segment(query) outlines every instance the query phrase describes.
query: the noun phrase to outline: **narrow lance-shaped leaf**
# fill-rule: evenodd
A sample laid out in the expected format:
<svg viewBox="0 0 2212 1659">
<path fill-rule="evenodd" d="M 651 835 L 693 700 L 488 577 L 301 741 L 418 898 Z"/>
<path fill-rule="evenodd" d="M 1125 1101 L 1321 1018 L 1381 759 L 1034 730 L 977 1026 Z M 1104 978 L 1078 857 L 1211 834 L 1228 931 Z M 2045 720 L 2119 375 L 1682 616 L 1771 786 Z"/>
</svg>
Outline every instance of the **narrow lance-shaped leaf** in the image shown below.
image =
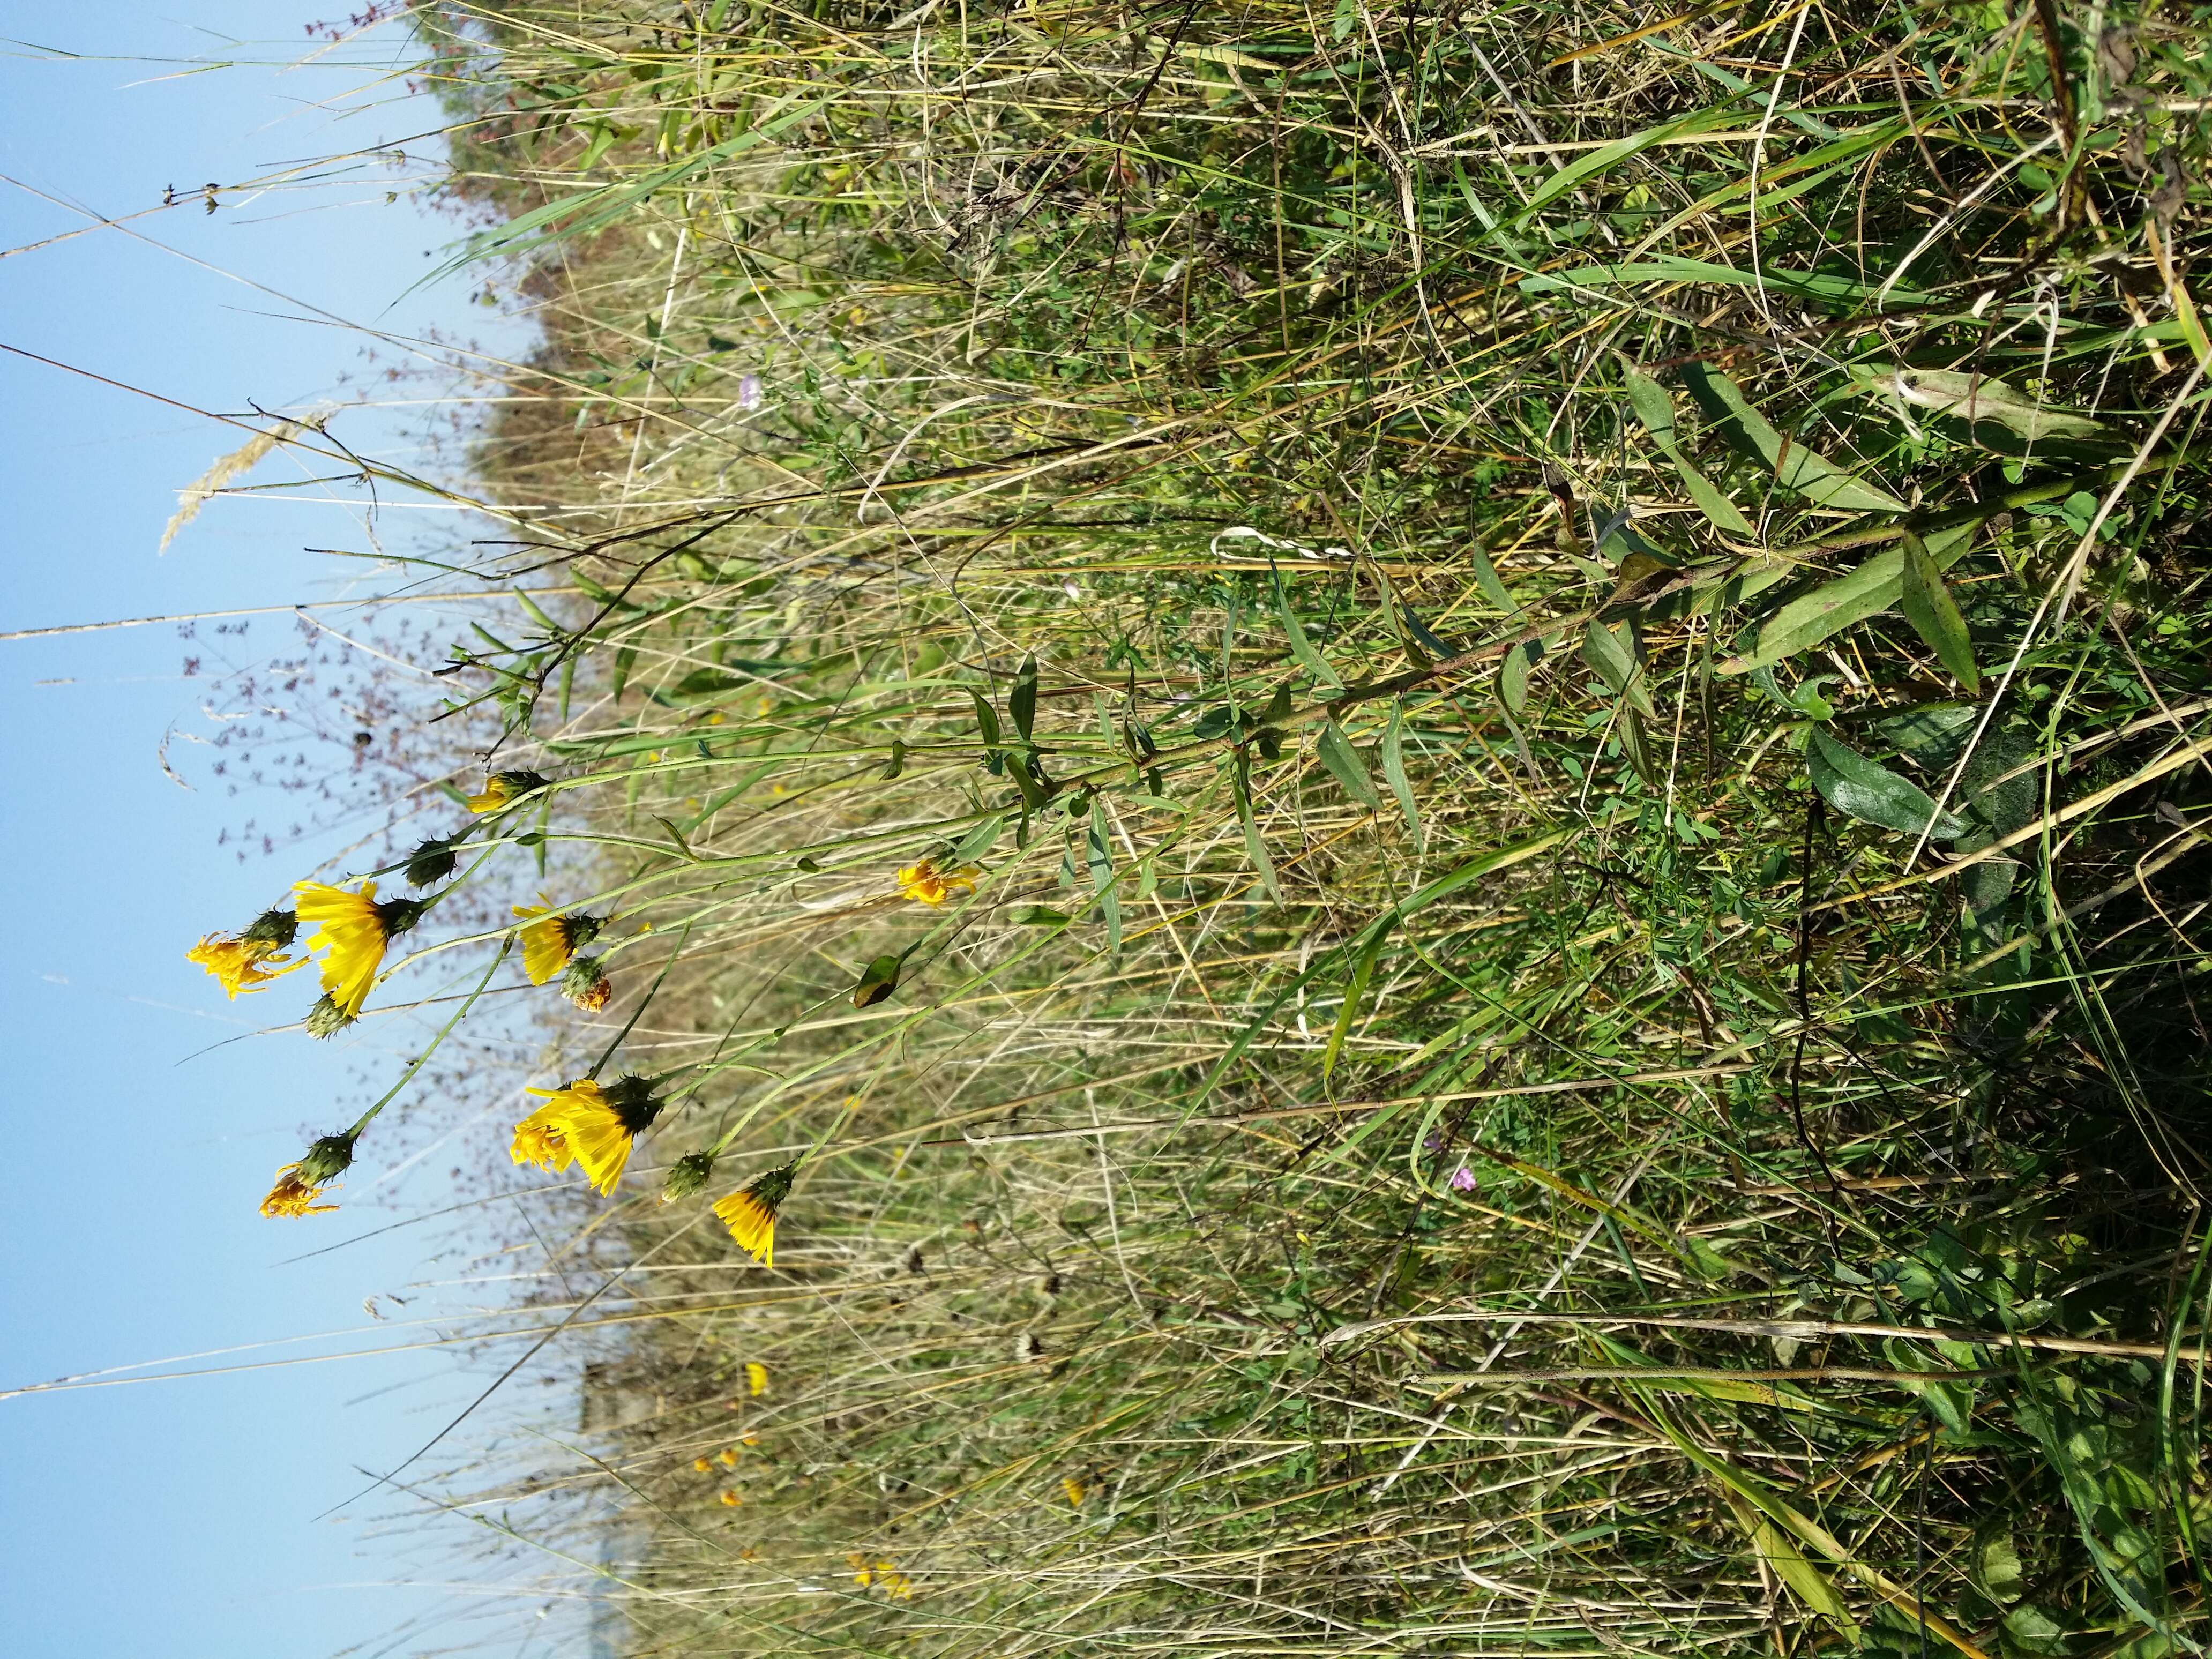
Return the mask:
<svg viewBox="0 0 2212 1659">
<path fill-rule="evenodd" d="M 898 954 L 886 953 L 875 957 L 867 964 L 852 994 L 852 1002 L 854 1008 L 865 1009 L 887 1000 L 896 991 L 902 959 Z"/>
<path fill-rule="evenodd" d="M 1901 607 L 1908 621 L 1970 696 L 1978 695 L 1979 678 L 1970 638 L 1960 611 L 1943 580 L 1940 568 L 1919 537 L 1908 532 L 1904 538 Z"/>
<path fill-rule="evenodd" d="M 1279 904 L 1282 896 L 1277 872 L 1256 822 L 1249 783 L 1249 763 L 1241 750 L 1236 757 L 1232 780 L 1237 811 L 1249 855 L 1269 896 Z"/>
<path fill-rule="evenodd" d="M 1285 584 L 1278 573 L 1274 580 L 1279 611 L 1293 657 L 1319 684 L 1339 688 L 1344 683 L 1310 640 L 1291 604 Z"/>
<path fill-rule="evenodd" d="M 1850 510 L 1904 513 L 1907 504 L 1831 462 L 1793 439 L 1786 439 L 1753 409 L 1731 379 L 1703 363 L 1691 363 L 1680 371 L 1694 396 L 1735 444 L 1763 462 L 1783 486 L 1823 505 Z"/>
<path fill-rule="evenodd" d="M 1319 757 L 1352 797 L 1374 811 L 1380 812 L 1382 803 L 1364 761 L 1334 720 L 1326 720 L 1316 746 Z"/>
<path fill-rule="evenodd" d="M 1417 853 L 1420 850 L 1423 840 L 1421 826 L 1414 797 L 1404 765 L 1402 742 L 1403 702 L 1394 701 L 1390 720 L 1385 732 L 1381 751 L 1384 772 L 1406 820 Z"/>
<path fill-rule="evenodd" d="M 1025 657 L 1009 695 L 1009 709 L 1015 728 L 1024 743 L 1032 742 L 1037 695 L 1037 665 L 1033 654 Z"/>
<path fill-rule="evenodd" d="M 1109 848 L 1108 829 L 1103 802 L 1095 797 L 1091 804 L 1086 842 L 1086 859 L 1091 885 L 1107 927 L 1109 954 L 1118 958 L 1121 949 L 1121 915 Z"/>
<path fill-rule="evenodd" d="M 1356 956 L 1340 1012 L 1327 1042 L 1322 1066 L 1325 1085 L 1332 1077 L 1333 1069 L 1343 1045 L 1357 1019 L 1372 973 L 1389 929 L 1379 927 L 1371 933 Z"/>
<path fill-rule="evenodd" d="M 969 692 L 984 745 L 990 750 L 1000 747 L 1002 733 L 997 713 L 980 693 L 971 688 Z"/>
<path fill-rule="evenodd" d="M 1808 649 L 1844 629 L 1897 606 L 1902 599 L 1905 556 L 1901 549 L 1892 549 L 1869 557 L 1851 571 L 1788 602 L 1761 627 L 1753 650 L 1719 663 L 1718 672 L 1732 675 L 1772 665 Z M 1946 568 L 1963 556 L 1972 543 L 1974 526 L 1966 526 L 1928 534 L 1924 542 L 1930 558 L 1937 568 Z"/>
<path fill-rule="evenodd" d="M 1674 407 L 1670 395 L 1655 380 L 1631 369 L 1625 377 L 1630 402 L 1640 422 L 1675 468 L 1693 502 L 1717 528 L 1743 537 L 1753 534 L 1753 526 L 1734 503 L 1686 458 L 1679 447 Z"/>
</svg>

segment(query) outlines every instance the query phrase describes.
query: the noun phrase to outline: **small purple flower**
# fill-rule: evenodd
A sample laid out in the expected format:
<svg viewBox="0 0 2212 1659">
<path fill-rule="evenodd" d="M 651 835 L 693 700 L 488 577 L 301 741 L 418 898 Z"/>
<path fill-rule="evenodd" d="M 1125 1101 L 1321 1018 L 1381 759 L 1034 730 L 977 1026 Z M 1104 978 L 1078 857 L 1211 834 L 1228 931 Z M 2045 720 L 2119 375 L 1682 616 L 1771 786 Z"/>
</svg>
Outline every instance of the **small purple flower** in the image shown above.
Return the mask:
<svg viewBox="0 0 2212 1659">
<path fill-rule="evenodd" d="M 741 375 L 738 388 L 738 402 L 741 409 L 750 410 L 757 409 L 763 401 L 761 380 L 757 374 L 749 373 Z"/>
<path fill-rule="evenodd" d="M 1465 1164 L 1462 1164 L 1453 1173 L 1449 1178 L 1449 1185 L 1454 1190 L 1463 1193 L 1474 1192 L 1477 1185 L 1475 1177 Z"/>
<path fill-rule="evenodd" d="M 1432 1153 L 1441 1151 L 1443 1143 L 1441 1134 L 1432 1132 L 1425 1136 L 1423 1144 L 1425 1150 Z"/>
</svg>

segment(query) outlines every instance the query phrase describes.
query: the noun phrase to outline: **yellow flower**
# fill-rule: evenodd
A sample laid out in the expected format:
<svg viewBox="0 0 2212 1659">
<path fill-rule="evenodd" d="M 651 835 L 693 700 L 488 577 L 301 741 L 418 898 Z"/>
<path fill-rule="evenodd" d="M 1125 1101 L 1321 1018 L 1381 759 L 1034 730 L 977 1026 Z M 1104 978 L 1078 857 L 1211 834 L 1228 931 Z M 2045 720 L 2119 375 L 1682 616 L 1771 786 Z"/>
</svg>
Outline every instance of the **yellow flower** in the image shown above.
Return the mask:
<svg viewBox="0 0 2212 1659">
<path fill-rule="evenodd" d="M 735 1448 L 725 1448 L 718 1455 L 720 1462 L 726 1467 L 733 1468 L 739 1460 Z"/>
<path fill-rule="evenodd" d="M 545 787 L 549 781 L 541 775 L 532 771 L 511 770 L 489 775 L 483 790 L 467 798 L 466 804 L 472 814 L 483 815 L 495 811 L 524 795 Z"/>
<path fill-rule="evenodd" d="M 529 1089 L 526 1092 L 546 1100 L 547 1104 L 517 1125 L 510 1152 L 514 1161 L 557 1172 L 578 1162 L 592 1186 L 603 1194 L 611 1194 L 633 1149 L 635 1136 L 651 1125 L 661 1108 L 646 1079 L 628 1075 L 606 1090 L 590 1079 L 579 1079 L 556 1090 Z"/>
<path fill-rule="evenodd" d="M 739 1494 L 733 1490 L 725 1489 L 720 1493 L 720 1502 L 726 1506 L 735 1507 L 742 1505 L 744 1500 Z"/>
<path fill-rule="evenodd" d="M 1071 1506 L 1080 1508 L 1088 1495 L 1088 1489 L 1080 1479 L 1072 1476 L 1062 1478 L 1061 1487 Z"/>
<path fill-rule="evenodd" d="M 865 1589 L 872 1585 L 881 1589 L 890 1596 L 899 1599 L 912 1599 L 912 1583 L 908 1577 L 897 1570 L 894 1563 L 879 1559 L 870 1565 L 866 1557 L 857 1553 L 848 1553 L 848 1565 L 856 1569 L 852 1575 L 855 1583 Z"/>
<path fill-rule="evenodd" d="M 760 1397 L 767 1392 L 769 1385 L 769 1374 L 766 1367 L 758 1362 L 747 1362 L 744 1368 L 750 1396 Z"/>
<path fill-rule="evenodd" d="M 975 890 L 972 869 L 939 872 L 931 860 L 926 859 L 913 866 L 901 868 L 895 878 L 901 896 L 933 906 L 941 905 L 953 892 L 971 893 Z"/>
<path fill-rule="evenodd" d="M 534 985 L 544 985 L 568 967 L 577 950 L 597 936 L 604 924 L 599 918 L 556 915 L 550 897 L 541 892 L 542 905 L 534 907 L 511 906 L 514 915 L 526 924 L 520 929 L 526 973 Z"/>
<path fill-rule="evenodd" d="M 303 882 L 295 884 L 299 920 L 316 925 L 303 944 L 307 952 L 327 948 L 328 953 L 319 966 L 325 996 L 349 1018 L 357 1017 L 374 981 L 391 939 L 415 926 L 424 907 L 421 902 L 401 899 L 376 902 L 374 882 L 364 882 L 355 893 L 322 883 Z"/>
<path fill-rule="evenodd" d="M 772 1267 L 775 1228 L 779 1206 L 792 1188 L 796 1162 L 763 1174 L 743 1188 L 714 1203 L 714 1212 L 729 1230 L 733 1240 L 764 1266 Z"/>
<path fill-rule="evenodd" d="M 713 1466 L 711 1462 L 708 1457 L 701 1456 L 695 1459 L 692 1467 L 696 1473 L 710 1473 Z"/>
<path fill-rule="evenodd" d="M 211 933 L 187 952 L 187 960 L 201 966 L 219 981 L 232 1000 L 242 992 L 253 992 L 306 963 L 304 957 L 296 960 L 277 954 L 275 944 Z"/>
<path fill-rule="evenodd" d="M 316 1182 L 303 1173 L 301 1163 L 284 1166 L 277 1173 L 274 1186 L 261 1205 L 261 1213 L 267 1218 L 292 1218 L 337 1211 L 337 1205 L 319 1205 L 313 1201 L 321 1195 L 324 1183 Z"/>
</svg>

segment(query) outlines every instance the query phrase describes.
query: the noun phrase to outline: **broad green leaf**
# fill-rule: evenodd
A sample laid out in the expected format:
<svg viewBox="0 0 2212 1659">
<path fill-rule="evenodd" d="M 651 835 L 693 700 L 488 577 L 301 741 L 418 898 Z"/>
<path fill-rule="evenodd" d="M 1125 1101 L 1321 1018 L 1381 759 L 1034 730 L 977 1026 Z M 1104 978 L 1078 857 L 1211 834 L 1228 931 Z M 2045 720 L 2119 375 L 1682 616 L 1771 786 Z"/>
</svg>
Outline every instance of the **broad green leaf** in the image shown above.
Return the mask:
<svg viewBox="0 0 2212 1659">
<path fill-rule="evenodd" d="M 2000 1532 L 1984 1540 L 1976 1553 L 1972 1577 L 1977 1587 L 1993 1601 L 2007 1606 L 2019 1600 L 2026 1583 L 2021 1558 L 2008 1533 Z"/>
<path fill-rule="evenodd" d="M 1032 653 L 1026 657 L 1018 671 L 1009 696 L 1009 710 L 1016 730 L 1024 743 L 1032 742 L 1037 695 L 1037 665 Z"/>
<path fill-rule="evenodd" d="M 1334 720 L 1325 721 L 1316 746 L 1319 757 L 1350 795 L 1373 811 L 1380 812 L 1382 804 L 1370 775 L 1361 756 Z"/>
<path fill-rule="evenodd" d="M 971 828 L 952 848 L 949 856 L 951 863 L 956 866 L 974 862 L 990 851 L 1002 833 L 1006 819 L 1004 814 L 995 814 Z"/>
<path fill-rule="evenodd" d="M 1836 741 L 1818 726 L 1808 727 L 1808 762 L 1813 784 L 1830 804 L 1850 817 L 1904 834 L 1918 836 L 1924 830 L 1935 839 L 1950 841 L 1966 834 L 1969 826 L 1949 812 L 1936 813 L 1935 801 L 1915 784 Z"/>
<path fill-rule="evenodd" d="M 1907 532 L 1902 547 L 1901 606 L 1906 619 L 1970 696 L 1978 695 L 1979 677 L 1966 627 L 1935 562 L 1919 537 Z"/>
<path fill-rule="evenodd" d="M 1913 708 L 1875 722 L 1875 731 L 1926 771 L 1949 764 L 1980 717 L 1979 708 L 1964 703 L 1936 703 Z"/>
<path fill-rule="evenodd" d="M 853 1006 L 864 1009 L 887 1000 L 896 988 L 902 958 L 896 953 L 885 953 L 872 959 L 863 972 L 852 994 Z"/>
<path fill-rule="evenodd" d="M 1855 364 L 1849 367 L 1854 389 L 1894 400 L 1935 415 L 1964 422 L 1971 428 L 1994 422 L 2030 442 L 2057 439 L 2094 439 L 2106 434 L 2105 424 L 2087 416 L 2050 407 L 1995 377 L 1960 372 L 1910 368 L 1887 364 Z"/>
<path fill-rule="evenodd" d="M 1626 372 L 1626 385 L 1631 404 L 1652 439 L 1674 465 L 1693 502 L 1717 528 L 1744 537 L 1753 533 L 1752 526 L 1733 502 L 1683 454 L 1678 446 L 1674 407 L 1670 395 L 1655 380 L 1632 369 Z"/>
<path fill-rule="evenodd" d="M 1318 684 L 1333 687 L 1341 687 L 1342 680 L 1311 642 L 1290 602 L 1287 592 L 1278 573 L 1275 582 L 1278 607 L 1293 657 Z"/>
<path fill-rule="evenodd" d="M 1730 675 L 1774 664 L 1809 648 L 1842 629 L 1896 606 L 1902 599 L 1905 556 L 1900 547 L 1873 555 L 1848 574 L 1828 581 L 1784 605 L 1761 627 L 1752 651 L 1724 660 L 1717 666 L 1721 674 Z M 1956 562 L 1972 544 L 1972 526 L 1930 533 L 1923 539 L 1934 564 L 1941 570 Z"/>
<path fill-rule="evenodd" d="M 1513 599 L 1489 557 L 1486 550 L 1478 544 L 1470 550 L 1478 589 L 1502 612 L 1510 617 L 1519 614 L 1520 607 Z"/>
<path fill-rule="evenodd" d="M 1000 745 L 1002 734 L 998 715 L 989 702 L 979 693 L 971 688 L 969 691 L 983 743 L 987 748 L 994 749 Z"/>
<path fill-rule="evenodd" d="M 1405 769 L 1402 746 L 1403 702 L 1394 701 L 1391 715 L 1381 748 L 1384 773 L 1405 817 L 1417 853 L 1421 849 L 1423 838 L 1415 799 Z"/>
<path fill-rule="evenodd" d="M 1625 626 L 1616 630 L 1594 620 L 1586 628 L 1581 654 L 1615 694 L 1625 696 L 1632 706 L 1648 714 L 1655 712 L 1634 647 L 1632 633 Z"/>
<path fill-rule="evenodd" d="M 1907 504 L 1780 434 L 1750 405 L 1734 380 L 1702 362 L 1683 366 L 1682 375 L 1693 395 L 1733 443 L 1765 464 L 1783 486 L 1819 503 L 1846 510 L 1904 513 Z"/>
<path fill-rule="evenodd" d="M 1510 714 L 1518 715 L 1526 709 L 1528 676 L 1537 647 L 1535 642 L 1530 641 L 1509 649 L 1502 663 L 1498 678 L 1498 691 L 1501 701 Z"/>
</svg>

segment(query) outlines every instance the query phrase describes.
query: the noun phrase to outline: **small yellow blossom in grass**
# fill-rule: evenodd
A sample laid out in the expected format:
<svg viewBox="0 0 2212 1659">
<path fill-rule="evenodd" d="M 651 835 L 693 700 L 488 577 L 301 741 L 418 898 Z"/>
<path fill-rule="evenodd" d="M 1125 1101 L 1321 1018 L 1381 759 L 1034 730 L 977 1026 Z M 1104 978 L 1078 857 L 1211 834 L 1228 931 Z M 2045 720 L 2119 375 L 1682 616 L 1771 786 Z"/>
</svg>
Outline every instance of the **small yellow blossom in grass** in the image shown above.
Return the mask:
<svg viewBox="0 0 2212 1659">
<path fill-rule="evenodd" d="M 756 1432 L 749 1431 L 739 1437 L 739 1444 L 747 1447 L 757 1447 L 759 1443 L 759 1435 Z"/>
<path fill-rule="evenodd" d="M 728 1229 L 734 1241 L 763 1265 L 772 1267 L 775 1227 L 779 1207 L 792 1188 L 796 1162 L 764 1173 L 744 1188 L 716 1202 L 712 1209 Z"/>
<path fill-rule="evenodd" d="M 261 1213 L 268 1218 L 291 1218 L 335 1212 L 338 1206 L 316 1204 L 315 1200 L 351 1166 L 355 1134 L 349 1133 L 324 1137 L 315 1141 L 301 1160 L 278 1170 L 273 1187 L 261 1204 Z"/>
<path fill-rule="evenodd" d="M 897 1599 L 911 1599 L 913 1587 L 910 1578 L 897 1569 L 895 1564 L 881 1559 L 870 1564 L 865 1556 L 858 1553 L 848 1553 L 847 1564 L 854 1569 L 853 1580 L 862 1588 L 881 1588 L 889 1596 Z"/>
<path fill-rule="evenodd" d="M 899 869 L 895 878 L 902 897 L 934 906 L 941 905 L 953 893 L 972 893 L 975 890 L 972 868 L 939 872 L 931 860 L 926 859 L 915 865 Z"/>
<path fill-rule="evenodd" d="M 1063 1477 L 1060 1485 L 1068 1502 L 1073 1507 L 1080 1508 L 1088 1496 L 1088 1488 L 1080 1479 L 1072 1476 Z"/>
<path fill-rule="evenodd" d="M 548 1103 L 517 1125 L 510 1151 L 514 1160 L 558 1173 L 573 1162 L 580 1164 L 591 1184 L 603 1194 L 611 1194 L 630 1156 L 635 1137 L 651 1125 L 661 1108 L 647 1079 L 626 1075 L 605 1090 L 594 1079 L 580 1079 L 556 1090 L 530 1089 L 526 1092 L 545 1099 Z"/>
<path fill-rule="evenodd" d="M 526 972 L 533 985 L 544 985 L 568 967 L 577 951 L 594 939 L 604 927 L 604 919 L 584 915 L 556 915 L 550 897 L 541 892 L 539 907 L 511 906 L 514 915 L 526 924 L 520 930 Z"/>
<path fill-rule="evenodd" d="M 692 1466 L 696 1473 L 706 1474 L 712 1472 L 713 1464 L 709 1458 L 702 1455 L 695 1459 Z"/>
<path fill-rule="evenodd" d="M 523 796 L 545 787 L 549 781 L 541 775 L 532 771 L 512 770 L 489 775 L 482 791 L 467 798 L 466 804 L 472 814 L 483 815 L 495 811 Z"/>
<path fill-rule="evenodd" d="M 735 1507 L 742 1505 L 744 1500 L 738 1492 L 731 1489 L 724 1489 L 720 1494 L 720 1501 L 724 1506 Z"/>
<path fill-rule="evenodd" d="M 719 1460 L 726 1468 L 735 1468 L 738 1461 L 737 1451 L 732 1448 L 726 1448 L 718 1454 Z"/>
<path fill-rule="evenodd" d="M 750 1395 L 754 1398 L 765 1395 L 769 1387 L 769 1375 L 766 1366 L 757 1362 L 747 1362 L 744 1368 Z"/>
<path fill-rule="evenodd" d="M 356 892 L 316 882 L 296 883 L 298 921 L 315 926 L 303 943 L 306 951 L 327 951 L 319 968 L 325 995 L 348 1020 L 357 1018 L 374 982 L 391 939 L 414 927 L 424 907 L 422 902 L 401 899 L 377 902 L 375 883 L 365 881 Z"/>
</svg>

